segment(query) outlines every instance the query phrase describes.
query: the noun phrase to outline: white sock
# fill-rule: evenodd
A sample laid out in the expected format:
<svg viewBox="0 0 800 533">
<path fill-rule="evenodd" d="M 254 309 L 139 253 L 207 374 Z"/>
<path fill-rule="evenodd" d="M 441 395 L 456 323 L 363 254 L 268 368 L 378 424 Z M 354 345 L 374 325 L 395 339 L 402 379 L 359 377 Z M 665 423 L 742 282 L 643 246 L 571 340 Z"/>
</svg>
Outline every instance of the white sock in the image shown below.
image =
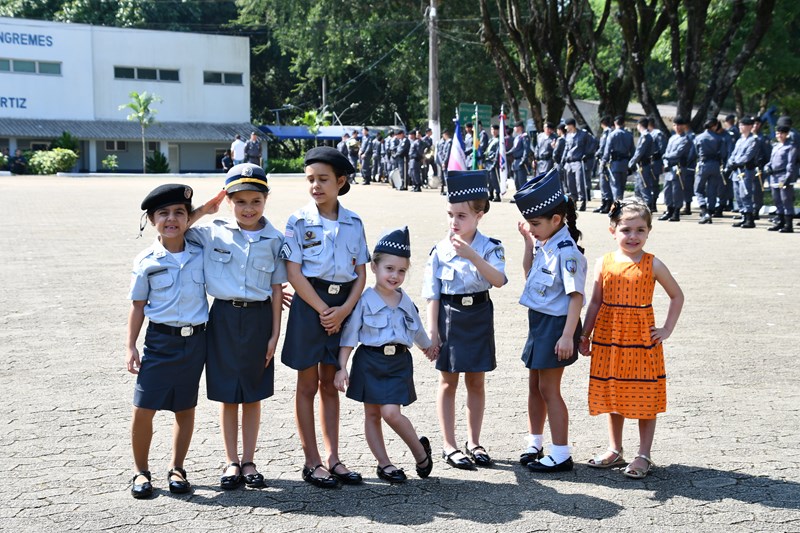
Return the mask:
<svg viewBox="0 0 800 533">
<path fill-rule="evenodd" d="M 535 447 L 537 451 L 542 449 L 543 445 L 543 435 L 539 435 L 529 434 L 526 438 L 527 444 L 529 448 Z M 529 450 L 530 454 L 534 452 L 534 450 Z"/>
<path fill-rule="evenodd" d="M 559 464 L 565 461 L 570 458 L 571 454 L 571 447 L 568 445 L 554 445 L 554 444 L 550 446 L 550 450 L 549 454 L 555 462 L 555 464 Z"/>
</svg>

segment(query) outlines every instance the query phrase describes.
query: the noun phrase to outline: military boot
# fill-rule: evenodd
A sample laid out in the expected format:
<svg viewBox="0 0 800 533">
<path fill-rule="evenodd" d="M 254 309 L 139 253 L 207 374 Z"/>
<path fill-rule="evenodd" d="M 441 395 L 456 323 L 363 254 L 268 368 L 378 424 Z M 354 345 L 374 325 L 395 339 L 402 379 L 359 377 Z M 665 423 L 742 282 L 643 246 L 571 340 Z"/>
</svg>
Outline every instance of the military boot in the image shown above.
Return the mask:
<svg viewBox="0 0 800 533">
<path fill-rule="evenodd" d="M 784 226 L 778 231 L 781 233 L 793 233 L 793 215 L 784 215 Z"/>
<path fill-rule="evenodd" d="M 676 222 L 681 220 L 680 219 L 681 212 L 680 208 L 674 208 L 672 211 L 670 218 L 668 220 L 672 222 L 672 221 Z"/>
<path fill-rule="evenodd" d="M 691 215 L 692 214 L 691 209 L 691 204 L 690 202 L 686 202 L 684 207 L 682 211 L 681 210 L 679 214 L 687 215 Z"/>
<path fill-rule="evenodd" d="M 774 225 L 768 228 L 767 227 L 767 231 L 778 231 L 782 229 L 785 225 L 784 215 L 780 215 L 776 217 L 775 216 Z"/>
<path fill-rule="evenodd" d="M 756 226 L 754 220 L 754 214 L 752 213 L 745 213 L 743 222 L 741 226 L 743 228 L 755 228 Z"/>
<path fill-rule="evenodd" d="M 701 206 L 700 221 L 699 219 L 698 224 L 710 224 L 713 222 L 711 216 L 710 212 L 708 210 L 705 206 Z"/>
<path fill-rule="evenodd" d="M 675 209 L 671 207 L 667 207 L 666 211 L 657 219 L 663 221 L 669 220 L 672 216 L 674 210 Z"/>
</svg>

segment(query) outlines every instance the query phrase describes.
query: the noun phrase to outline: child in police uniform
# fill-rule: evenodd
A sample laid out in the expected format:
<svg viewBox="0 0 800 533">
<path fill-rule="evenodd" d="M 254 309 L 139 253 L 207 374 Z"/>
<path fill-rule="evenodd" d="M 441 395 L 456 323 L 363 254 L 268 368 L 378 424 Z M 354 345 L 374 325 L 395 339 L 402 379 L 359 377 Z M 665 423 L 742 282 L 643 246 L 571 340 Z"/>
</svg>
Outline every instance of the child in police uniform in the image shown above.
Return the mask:
<svg viewBox="0 0 800 533">
<path fill-rule="evenodd" d="M 282 235 L 263 215 L 269 191 L 268 181 L 262 168 L 250 163 L 241 163 L 231 168 L 226 175 L 224 191 L 192 216 L 214 213 L 224 197 L 233 211 L 234 219 L 218 218 L 208 225 L 195 226 L 187 232 L 187 239 L 202 246 L 208 293 L 215 298 L 210 313 L 208 340 L 208 359 L 206 371 L 207 395 L 210 400 L 220 402 L 220 422 L 227 463 L 220 478 L 220 487 L 225 490 L 238 488 L 242 483 L 251 488 L 263 487 L 266 483 L 253 462 L 260 427 L 261 401 L 274 394 L 274 355 L 280 333 L 282 292 L 281 284 L 287 281 L 284 263 L 278 256 L 282 242 Z M 242 455 L 238 453 L 239 411 L 241 405 Z"/>
<path fill-rule="evenodd" d="M 519 461 L 535 472 L 554 472 L 571 470 L 573 466 L 568 438 L 568 411 L 560 391 L 563 369 L 577 361 L 578 346 L 580 335 L 580 312 L 583 305 L 587 263 L 582 250 L 576 243 L 581 235 L 576 226 L 577 216 L 574 201 L 564 194 L 557 171 L 552 170 L 546 174 L 533 178 L 515 194 L 516 204 L 526 221 L 517 224 L 525 245 L 523 263 L 526 280 L 520 303 L 528 308 L 529 334 L 521 357 L 529 371 L 528 420 L 529 431 L 528 446 Z M 549 456 L 543 455 L 543 431 L 545 422 L 549 417 L 552 440 Z"/>
<path fill-rule="evenodd" d="M 365 415 L 365 433 L 368 444 L 378 462 L 377 476 L 391 483 L 403 482 L 407 479 L 404 471 L 392 465 L 387 454 L 381 426 L 384 419 L 409 447 L 415 457 L 417 474 L 423 478 L 428 477 L 433 467 L 429 440 L 424 436 L 419 438 L 411 422 L 401 413 L 400 406 L 408 406 L 416 400 L 413 378 L 413 364 L 409 348 L 416 343 L 431 361 L 435 359 L 435 350 L 424 329 L 416 307 L 401 287 L 410 264 L 410 243 L 408 227 L 388 233 L 380 239 L 373 252 L 371 268 L 376 277 L 375 287 L 366 289 L 343 329 L 340 345 L 339 366 L 334 382 L 338 391 L 347 392 L 347 397 L 364 403 Z M 353 349 L 360 341 L 353 360 L 351 374 L 347 373 L 347 362 Z"/>
<path fill-rule="evenodd" d="M 127 371 L 137 375 L 133 404 L 131 435 L 135 471 L 131 493 L 136 499 L 149 498 L 153 493 L 148 460 L 153 431 L 152 422 L 157 410 L 169 410 L 175 413 L 171 467 L 167 476 L 171 493 L 187 493 L 192 489 L 183 466 L 192 437 L 199 382 L 206 359 L 206 324 L 208 317 L 201 249 L 185 241 L 191 207 L 192 189 L 186 185 L 170 184 L 157 187 L 142 201 L 141 208 L 160 236 L 134 260 L 129 297 L 132 301 L 127 328 L 126 355 Z M 144 341 L 144 356 L 140 357 L 136 343 L 146 316 L 149 320 Z"/>
<path fill-rule="evenodd" d="M 439 419 L 444 441 L 442 456 L 451 467 L 474 470 L 476 465 L 489 467 L 493 462 L 484 447 L 479 444 L 485 404 L 484 372 L 491 371 L 496 367 L 492 301 L 489 297 L 489 288 L 502 286 L 506 283 L 504 250 L 500 241 L 483 235 L 477 229 L 478 223 L 490 207 L 487 185 L 487 171 L 450 172 L 447 176 L 449 235 L 433 247 L 427 263 L 424 277 L 422 296 L 428 300 L 428 318 L 430 335 L 436 347 L 440 345 L 436 366 L 440 373 L 440 383 L 437 398 Z M 460 373 L 464 373 L 464 379 L 467 390 L 467 440 L 463 453 L 457 445 L 455 438 L 455 396 Z"/>
<path fill-rule="evenodd" d="M 361 475 L 348 469 L 340 460 L 338 453 L 339 421 L 339 396 L 333 380 L 339 367 L 339 345 L 342 325 L 356 305 L 365 286 L 366 266 L 369 256 L 363 224 L 358 215 L 342 206 L 337 198 L 349 191 L 348 177 L 356 171 L 346 157 L 332 147 L 315 147 L 305 155 L 305 171 L 312 202 L 292 214 L 287 222 L 281 256 L 285 260 L 289 280 L 296 292 L 291 305 L 281 358 L 283 363 L 298 371 L 295 400 L 296 420 L 305 458 L 302 476 L 305 481 L 321 488 L 334 488 L 340 483 L 357 484 L 362 482 Z M 327 459 L 324 467 L 317 446 L 314 415 L 314 400 L 318 390 L 320 392 L 321 424 Z"/>
</svg>

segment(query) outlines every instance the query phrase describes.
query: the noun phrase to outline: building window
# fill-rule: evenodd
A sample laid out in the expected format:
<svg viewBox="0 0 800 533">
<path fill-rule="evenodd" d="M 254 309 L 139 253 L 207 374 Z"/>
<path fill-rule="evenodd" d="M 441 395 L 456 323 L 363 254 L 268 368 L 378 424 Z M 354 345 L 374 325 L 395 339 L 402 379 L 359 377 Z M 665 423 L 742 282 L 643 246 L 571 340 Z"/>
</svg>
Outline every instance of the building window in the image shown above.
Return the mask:
<svg viewBox="0 0 800 533">
<path fill-rule="evenodd" d="M 160 151 L 160 143 L 156 141 L 148 141 L 147 144 L 147 151 L 149 152 L 153 152 Z"/>
<path fill-rule="evenodd" d="M 30 149 L 33 151 L 45 151 L 49 149 L 49 144 L 47 143 L 42 143 L 32 142 L 30 145 Z"/>
<path fill-rule="evenodd" d="M 243 73 L 225 73 L 221 72 L 205 71 L 204 74 L 204 84 L 211 84 L 236 85 L 243 85 Z"/>
<path fill-rule="evenodd" d="M 4 58 L 0 58 L 0 72 L 7 72 L 24 73 L 54 75 L 61 75 L 61 62 L 50 62 L 26 60 L 21 60 Z"/>
<path fill-rule="evenodd" d="M 13 60 L 13 68 L 14 72 L 32 73 L 36 73 L 36 64 L 34 61 L 20 60 Z"/>
<path fill-rule="evenodd" d="M 134 79 L 154 81 L 162 81 L 179 82 L 179 70 L 171 69 L 160 69 L 141 67 L 130 67 L 114 66 L 114 75 L 115 79 Z"/>
<path fill-rule="evenodd" d="M 122 152 L 127 151 L 127 141 L 121 141 L 107 140 L 105 143 L 105 147 L 107 152 Z"/>
<path fill-rule="evenodd" d="M 61 63 L 43 62 L 39 62 L 38 66 L 39 68 L 39 74 L 61 75 Z"/>
</svg>

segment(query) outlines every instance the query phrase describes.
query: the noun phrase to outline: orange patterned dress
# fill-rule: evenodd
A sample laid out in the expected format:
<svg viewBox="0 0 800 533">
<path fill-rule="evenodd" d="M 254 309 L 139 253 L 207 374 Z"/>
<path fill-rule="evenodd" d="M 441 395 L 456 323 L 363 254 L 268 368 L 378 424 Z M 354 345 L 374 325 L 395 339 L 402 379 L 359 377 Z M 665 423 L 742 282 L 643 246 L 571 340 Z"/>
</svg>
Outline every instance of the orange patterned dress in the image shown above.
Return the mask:
<svg viewBox="0 0 800 533">
<path fill-rule="evenodd" d="M 604 256 L 602 267 L 602 288 L 603 300 L 597 316 L 593 335 L 589 390 L 588 394 L 590 414 L 617 413 L 627 418 L 640 419 L 654 419 L 657 413 L 666 411 L 666 376 L 662 344 L 653 343 L 650 328 L 655 324 L 652 302 L 655 283 L 653 271 L 653 255 L 644 252 L 639 262 L 617 262 L 613 251 Z"/>
</svg>

